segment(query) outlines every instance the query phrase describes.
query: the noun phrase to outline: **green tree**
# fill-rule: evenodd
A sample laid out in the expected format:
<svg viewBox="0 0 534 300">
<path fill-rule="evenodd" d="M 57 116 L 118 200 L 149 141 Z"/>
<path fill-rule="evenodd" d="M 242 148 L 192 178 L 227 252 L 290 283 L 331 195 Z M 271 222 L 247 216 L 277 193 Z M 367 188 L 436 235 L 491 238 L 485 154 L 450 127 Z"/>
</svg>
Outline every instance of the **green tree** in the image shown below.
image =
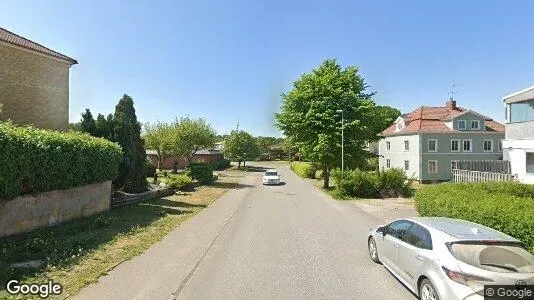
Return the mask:
<svg viewBox="0 0 534 300">
<path fill-rule="evenodd" d="M 80 124 L 81 131 L 88 133 L 93 136 L 96 136 L 96 123 L 90 110 L 86 109 L 81 115 L 81 119 Z"/>
<path fill-rule="evenodd" d="M 123 158 L 119 170 L 119 176 L 115 183 L 115 187 L 122 189 L 127 192 L 137 193 L 147 190 L 147 183 L 145 175 L 146 151 L 145 153 L 144 142 L 141 137 L 141 126 L 136 117 L 133 99 L 129 96 L 125 94 L 119 101 L 115 108 L 115 112 L 113 116 L 114 122 L 114 133 L 117 143 L 123 148 Z"/>
<path fill-rule="evenodd" d="M 105 115 L 99 114 L 95 122 L 95 136 L 105 138 L 109 140 L 115 140 L 114 127 L 114 117 L 111 113 L 107 117 L 103 116 Z"/>
<path fill-rule="evenodd" d="M 292 155 L 298 153 L 298 148 L 293 139 L 294 138 L 288 137 L 286 137 L 283 141 L 283 150 L 289 154 L 289 159 L 292 160 Z"/>
<path fill-rule="evenodd" d="M 245 167 L 246 165 L 246 161 L 250 161 L 255 159 L 260 156 L 261 150 L 256 141 L 250 134 L 244 131 L 240 131 L 234 130 L 230 134 L 225 141 L 225 146 L 223 150 L 224 156 L 231 160 L 238 162 L 238 169 L 240 169 L 241 163 L 242 161 Z"/>
<path fill-rule="evenodd" d="M 167 123 L 161 122 L 158 121 L 152 124 L 148 123 L 144 124 L 144 133 L 143 137 L 145 141 L 146 148 L 152 150 L 156 151 L 157 158 L 158 162 L 158 169 L 160 169 L 165 159 L 173 154 L 173 141 L 175 134 L 174 127 Z"/>
<path fill-rule="evenodd" d="M 0 103 L 0 116 L 2 114 L 3 110 L 3 103 Z"/>
<path fill-rule="evenodd" d="M 270 147 L 274 145 L 281 144 L 283 141 L 283 139 L 279 138 L 271 137 L 259 136 L 255 138 L 257 142 L 258 145 L 263 153 L 264 153 L 268 152 Z"/>
<path fill-rule="evenodd" d="M 193 119 L 188 117 L 183 117 L 176 120 L 172 126 L 174 132 L 171 153 L 181 157 L 185 157 L 188 163 L 190 163 L 193 155 L 199 150 L 205 148 L 213 147 L 217 139 L 217 135 L 216 132 L 206 120 L 201 118 L 197 119 Z"/>
<path fill-rule="evenodd" d="M 287 93 L 282 94 L 283 101 L 280 113 L 276 113 L 277 126 L 283 131 L 286 136 L 291 138 L 299 150 L 300 155 L 315 164 L 323 171 L 324 178 L 323 187 L 329 187 L 329 176 L 332 169 L 341 166 L 341 115 L 337 110 L 343 110 L 344 118 L 344 140 L 345 166 L 352 168 L 365 165 L 369 153 L 364 150 L 366 142 L 375 141 L 379 139 L 378 135 L 383 129 L 385 121 L 383 121 L 384 110 L 377 107 L 371 98 L 374 94 L 365 92 L 367 86 L 354 65 L 343 69 L 335 59 L 328 59 L 310 73 L 304 74 L 293 83 L 293 89 Z"/>
</svg>

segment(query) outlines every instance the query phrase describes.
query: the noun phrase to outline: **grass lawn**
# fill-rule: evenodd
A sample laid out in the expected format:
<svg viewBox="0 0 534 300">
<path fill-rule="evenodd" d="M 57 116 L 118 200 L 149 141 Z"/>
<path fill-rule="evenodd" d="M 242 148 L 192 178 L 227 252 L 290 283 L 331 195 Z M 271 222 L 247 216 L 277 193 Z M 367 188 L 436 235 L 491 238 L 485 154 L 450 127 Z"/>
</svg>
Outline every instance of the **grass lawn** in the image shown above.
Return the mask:
<svg viewBox="0 0 534 300">
<path fill-rule="evenodd" d="M 50 279 L 63 285 L 63 293 L 59 298 L 64 298 L 76 294 L 81 288 L 93 282 L 119 264 L 140 254 L 151 245 L 160 240 L 169 232 L 210 204 L 230 188 L 237 187 L 245 172 L 229 170 L 216 172 L 220 178 L 214 185 L 197 187 L 194 192 L 182 193 L 165 198 L 148 200 L 138 204 L 125 206 L 100 214 L 50 227 L 38 229 L 29 233 L 0 239 L 0 299 L 11 297 L 4 288 L 8 280 L 17 279 L 26 283 L 35 282 L 45 282 Z M 11 264 L 34 261 L 39 266 L 25 267 L 13 267 Z"/>
</svg>

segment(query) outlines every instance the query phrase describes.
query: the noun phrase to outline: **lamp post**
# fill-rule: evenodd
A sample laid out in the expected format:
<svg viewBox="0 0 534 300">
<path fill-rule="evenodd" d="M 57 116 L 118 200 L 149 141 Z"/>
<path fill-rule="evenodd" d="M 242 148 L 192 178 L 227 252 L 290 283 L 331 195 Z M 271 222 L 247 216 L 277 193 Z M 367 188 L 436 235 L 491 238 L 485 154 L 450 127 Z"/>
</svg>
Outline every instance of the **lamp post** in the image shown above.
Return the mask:
<svg viewBox="0 0 534 300">
<path fill-rule="evenodd" d="M 341 123 L 341 130 L 342 136 L 341 140 L 342 144 L 341 155 L 341 170 L 343 175 L 344 167 L 344 119 L 343 110 L 338 110 L 335 112 L 341 113 L 341 118 L 342 116 Z"/>
</svg>

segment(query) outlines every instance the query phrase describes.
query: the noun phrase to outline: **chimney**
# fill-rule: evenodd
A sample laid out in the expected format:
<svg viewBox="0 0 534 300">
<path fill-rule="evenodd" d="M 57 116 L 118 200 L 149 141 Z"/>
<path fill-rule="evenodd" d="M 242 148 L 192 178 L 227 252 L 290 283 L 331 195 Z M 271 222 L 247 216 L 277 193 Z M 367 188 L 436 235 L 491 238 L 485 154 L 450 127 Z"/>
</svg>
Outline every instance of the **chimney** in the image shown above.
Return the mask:
<svg viewBox="0 0 534 300">
<path fill-rule="evenodd" d="M 451 110 L 455 110 L 457 109 L 456 105 L 456 101 L 451 98 L 450 100 L 446 102 L 446 108 L 447 108 Z"/>
</svg>

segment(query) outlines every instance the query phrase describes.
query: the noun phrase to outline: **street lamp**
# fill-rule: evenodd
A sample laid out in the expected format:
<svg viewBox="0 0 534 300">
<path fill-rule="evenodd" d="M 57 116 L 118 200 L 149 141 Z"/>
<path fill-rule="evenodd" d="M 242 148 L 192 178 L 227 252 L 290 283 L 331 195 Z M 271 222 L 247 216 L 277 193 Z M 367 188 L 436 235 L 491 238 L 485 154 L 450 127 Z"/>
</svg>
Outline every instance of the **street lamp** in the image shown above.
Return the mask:
<svg viewBox="0 0 534 300">
<path fill-rule="evenodd" d="M 344 121 L 343 110 L 336 110 L 336 112 L 341 113 L 342 120 L 341 121 L 341 125 L 342 141 L 341 158 L 341 170 L 343 175 L 344 165 Z"/>
</svg>

